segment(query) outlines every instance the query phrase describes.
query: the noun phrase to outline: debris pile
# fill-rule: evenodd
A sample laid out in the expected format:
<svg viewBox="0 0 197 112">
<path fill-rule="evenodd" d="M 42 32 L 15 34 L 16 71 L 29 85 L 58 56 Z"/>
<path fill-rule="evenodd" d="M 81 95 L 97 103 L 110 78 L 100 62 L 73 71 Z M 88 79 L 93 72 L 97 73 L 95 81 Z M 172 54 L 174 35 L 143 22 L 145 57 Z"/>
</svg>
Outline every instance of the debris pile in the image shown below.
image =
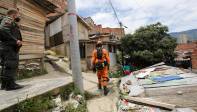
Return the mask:
<svg viewBox="0 0 197 112">
<path fill-rule="evenodd" d="M 52 109 L 52 112 L 60 112 L 64 111 L 64 108 L 61 97 L 59 94 L 57 97 L 53 99 L 53 101 L 55 106 L 56 107 Z"/>
<path fill-rule="evenodd" d="M 181 112 L 185 109 L 177 109 L 176 105 L 168 104 L 161 102 L 157 102 L 159 101 L 149 98 L 145 98 L 146 96 L 146 89 L 152 88 L 156 88 L 172 86 L 188 85 L 192 83 L 190 79 L 197 76 L 197 74 L 191 72 L 187 72 L 178 68 L 165 65 L 165 64 L 161 63 L 161 64 L 154 65 L 150 67 L 146 68 L 136 71 L 132 72 L 131 74 L 121 78 L 120 86 L 119 86 L 121 97 L 120 101 L 118 103 L 118 108 L 119 112 L 172 112 L 170 111 L 177 112 Z M 177 94 L 181 95 L 184 93 L 181 91 L 177 91 Z M 187 110 L 192 110 L 187 112 L 194 112 L 193 110 L 188 108 Z"/>
</svg>

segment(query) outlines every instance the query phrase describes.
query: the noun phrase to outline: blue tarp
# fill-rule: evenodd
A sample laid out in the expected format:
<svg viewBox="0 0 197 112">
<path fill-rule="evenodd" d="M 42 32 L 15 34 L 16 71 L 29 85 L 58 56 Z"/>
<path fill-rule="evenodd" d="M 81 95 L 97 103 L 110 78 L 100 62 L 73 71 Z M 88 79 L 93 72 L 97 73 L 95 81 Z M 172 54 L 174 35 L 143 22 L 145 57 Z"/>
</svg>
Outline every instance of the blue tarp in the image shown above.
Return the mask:
<svg viewBox="0 0 197 112">
<path fill-rule="evenodd" d="M 152 78 L 153 81 L 158 82 L 164 82 L 174 80 L 178 80 L 183 79 L 183 78 L 177 75 L 170 75 L 168 76 L 161 76 Z"/>
</svg>

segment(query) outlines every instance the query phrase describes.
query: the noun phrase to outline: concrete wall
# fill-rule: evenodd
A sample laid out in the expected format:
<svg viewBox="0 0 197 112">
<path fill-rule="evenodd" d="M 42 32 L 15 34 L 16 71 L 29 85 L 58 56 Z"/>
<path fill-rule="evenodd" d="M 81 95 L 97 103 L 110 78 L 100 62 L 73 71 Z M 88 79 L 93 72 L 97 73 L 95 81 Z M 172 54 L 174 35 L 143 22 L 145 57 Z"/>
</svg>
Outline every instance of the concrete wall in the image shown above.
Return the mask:
<svg viewBox="0 0 197 112">
<path fill-rule="evenodd" d="M 65 42 L 69 41 L 70 35 L 69 36 L 70 28 L 67 14 L 65 14 L 61 17 L 62 25 L 63 26 L 61 26 L 63 30 L 64 39 L 64 43 Z M 87 27 L 78 19 L 78 36 L 79 40 L 88 40 L 89 39 L 88 35 L 88 31 L 89 32 Z"/>
<path fill-rule="evenodd" d="M 87 68 L 90 69 L 91 65 L 91 63 L 92 53 L 95 48 L 95 44 L 93 43 L 87 43 L 86 46 L 86 56 Z"/>
<path fill-rule="evenodd" d="M 67 56 L 66 55 L 66 45 L 64 44 L 62 44 L 51 48 L 50 49 L 55 52 L 59 55 Z"/>
<path fill-rule="evenodd" d="M 112 67 L 116 65 L 117 63 L 116 53 L 109 53 L 110 57 L 110 66 Z"/>
<path fill-rule="evenodd" d="M 185 44 L 188 43 L 189 39 L 189 37 L 187 35 L 184 34 L 180 35 L 177 39 L 177 43 L 181 44 L 182 42 L 182 44 L 185 43 Z"/>
<path fill-rule="evenodd" d="M 63 35 L 63 38 L 64 44 L 59 45 L 51 48 L 50 49 L 54 51 L 58 54 L 60 55 L 67 56 L 70 60 L 70 47 L 69 43 L 70 37 L 70 27 L 67 14 L 64 14 L 64 15 L 46 27 L 46 32 L 48 32 L 50 34 L 47 38 L 46 36 L 46 41 L 45 41 L 49 47 L 49 38 L 60 31 L 62 31 Z M 84 25 L 81 20 L 78 19 L 78 32 L 79 40 L 89 40 L 88 34 L 88 30 L 87 26 Z M 90 58 L 87 57 L 90 57 L 91 55 L 92 50 L 93 52 L 93 46 L 91 45 L 87 45 L 86 48 L 86 54 L 87 58 L 86 58 L 81 60 L 81 65 L 82 71 L 87 71 L 89 63 L 90 63 Z"/>
<path fill-rule="evenodd" d="M 49 25 L 50 29 L 50 34 L 49 32 L 50 36 L 49 34 L 50 37 L 56 34 L 57 34 L 57 33 L 62 31 L 62 23 L 61 18 L 58 18 L 58 19 L 54 21 L 54 22 Z"/>
<path fill-rule="evenodd" d="M 88 29 L 80 22 L 78 22 L 78 32 L 79 40 L 89 40 L 88 33 Z"/>
</svg>

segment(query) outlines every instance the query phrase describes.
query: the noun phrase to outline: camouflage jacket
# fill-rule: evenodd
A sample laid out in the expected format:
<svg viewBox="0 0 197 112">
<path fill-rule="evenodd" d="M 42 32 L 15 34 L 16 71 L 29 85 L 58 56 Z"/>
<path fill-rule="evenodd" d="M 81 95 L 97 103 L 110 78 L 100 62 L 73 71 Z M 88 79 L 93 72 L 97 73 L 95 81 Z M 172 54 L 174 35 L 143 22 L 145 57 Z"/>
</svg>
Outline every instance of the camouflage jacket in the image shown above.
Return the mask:
<svg viewBox="0 0 197 112">
<path fill-rule="evenodd" d="M 18 40 L 22 40 L 22 38 L 20 30 L 18 26 L 11 17 L 6 16 L 4 17 L 3 18 L 0 23 L 0 42 L 1 40 L 4 44 L 4 45 L 8 46 L 17 47 L 16 41 Z"/>
</svg>

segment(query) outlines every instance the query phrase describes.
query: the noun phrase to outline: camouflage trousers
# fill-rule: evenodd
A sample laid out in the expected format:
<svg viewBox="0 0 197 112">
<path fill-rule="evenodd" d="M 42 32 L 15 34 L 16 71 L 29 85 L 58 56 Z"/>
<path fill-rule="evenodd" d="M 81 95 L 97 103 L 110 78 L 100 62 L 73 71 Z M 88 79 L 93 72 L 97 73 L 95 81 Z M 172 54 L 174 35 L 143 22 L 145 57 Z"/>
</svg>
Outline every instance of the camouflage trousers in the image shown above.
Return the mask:
<svg viewBox="0 0 197 112">
<path fill-rule="evenodd" d="M 0 48 L 0 59 L 2 68 L 1 71 L 1 80 L 5 80 L 3 79 L 10 80 L 15 80 L 15 78 L 17 74 L 19 59 L 18 51 L 17 53 L 16 50 L 13 49 L 13 47 L 9 47 L 5 46 L 7 47 L 2 48 L 4 49 Z"/>
</svg>

